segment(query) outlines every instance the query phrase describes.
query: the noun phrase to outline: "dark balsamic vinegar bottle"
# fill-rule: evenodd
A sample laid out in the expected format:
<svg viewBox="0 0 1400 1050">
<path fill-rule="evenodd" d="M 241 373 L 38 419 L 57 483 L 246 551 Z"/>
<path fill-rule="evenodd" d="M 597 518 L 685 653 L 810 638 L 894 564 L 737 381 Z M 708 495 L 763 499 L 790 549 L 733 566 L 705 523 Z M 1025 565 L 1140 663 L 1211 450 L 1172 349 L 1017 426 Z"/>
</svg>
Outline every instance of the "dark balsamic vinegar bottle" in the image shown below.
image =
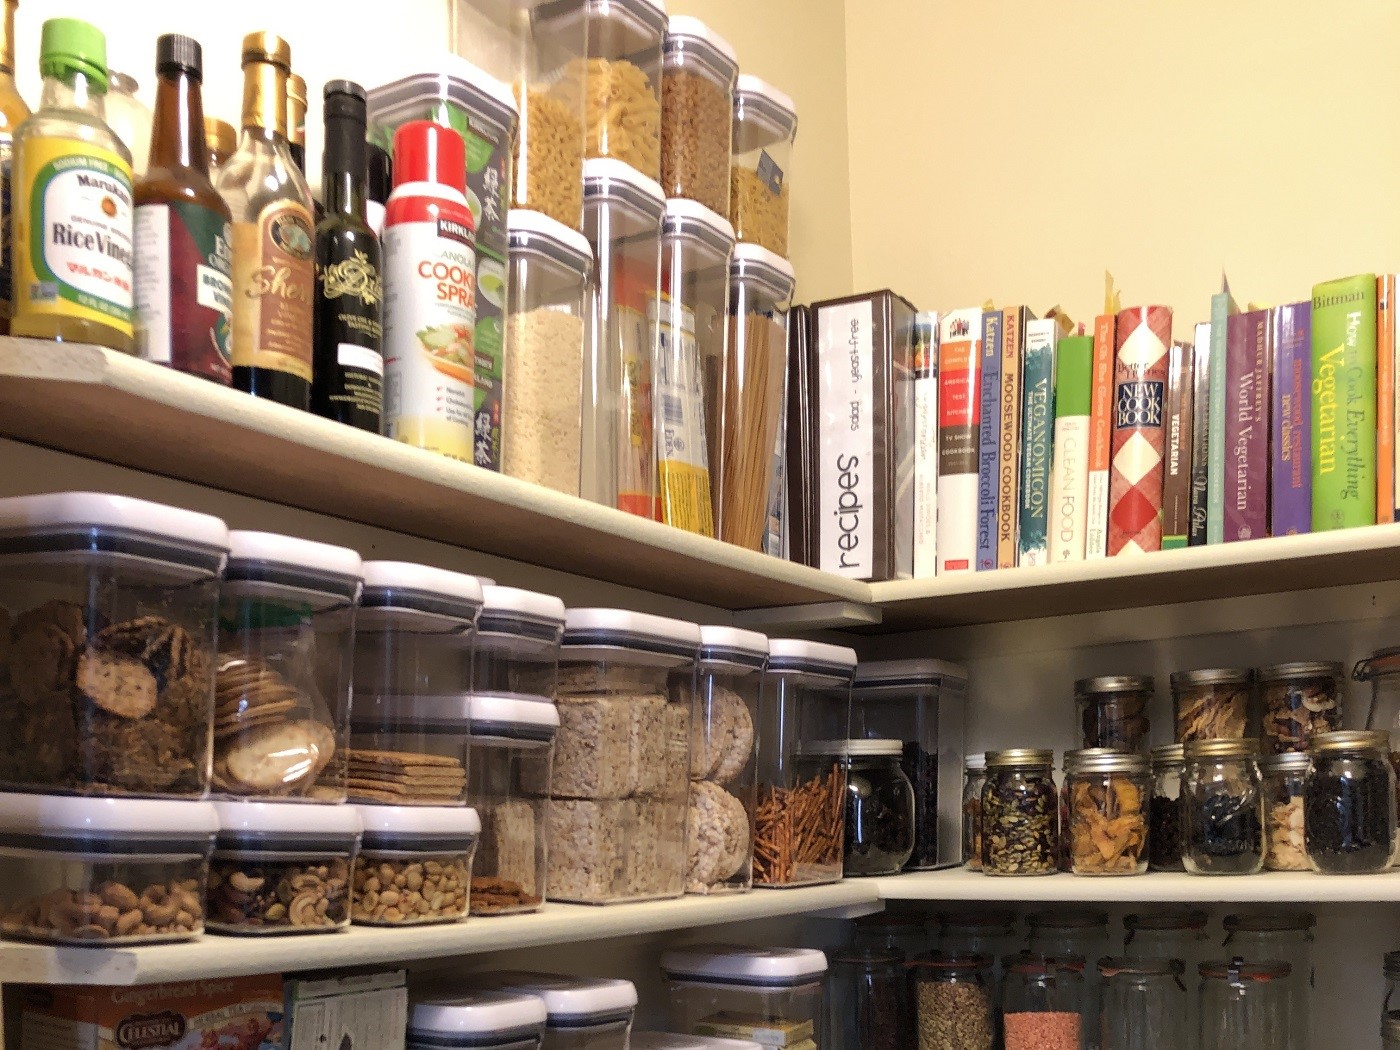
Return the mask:
<svg viewBox="0 0 1400 1050">
<path fill-rule="evenodd" d="M 312 408 L 316 414 L 379 434 L 382 417 L 382 285 L 380 243 L 365 217 L 365 157 L 366 103 L 364 89 L 348 80 L 329 81 L 324 90 L 325 146 L 323 161 L 323 198 L 325 214 L 316 227 L 316 279 Z"/>
</svg>

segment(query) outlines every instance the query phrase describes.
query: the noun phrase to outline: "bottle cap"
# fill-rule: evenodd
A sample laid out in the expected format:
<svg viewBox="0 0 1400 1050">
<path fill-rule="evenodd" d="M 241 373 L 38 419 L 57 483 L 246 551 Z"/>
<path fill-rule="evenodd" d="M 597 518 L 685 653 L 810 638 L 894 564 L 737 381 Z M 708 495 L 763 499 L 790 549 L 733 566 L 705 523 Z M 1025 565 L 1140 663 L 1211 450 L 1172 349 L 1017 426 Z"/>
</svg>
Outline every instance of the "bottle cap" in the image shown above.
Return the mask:
<svg viewBox="0 0 1400 1050">
<path fill-rule="evenodd" d="M 403 125 L 395 132 L 393 153 L 394 161 L 394 183 L 396 187 L 410 182 L 435 182 L 464 194 L 466 188 L 465 147 L 462 137 L 453 129 L 427 121 L 413 121 Z"/>
<path fill-rule="evenodd" d="M 166 34 L 158 37 L 156 65 L 158 73 L 170 71 L 188 74 L 198 80 L 202 80 L 202 49 L 199 42 L 190 37 L 177 34 Z"/>
<path fill-rule="evenodd" d="M 226 157 L 232 154 L 236 148 L 237 142 L 237 134 L 233 126 L 226 122 L 213 117 L 206 117 L 204 123 L 206 143 L 210 151 L 220 157 Z"/>
<path fill-rule="evenodd" d="M 327 120 L 337 117 L 356 119 L 363 124 L 366 118 L 366 98 L 364 89 L 358 84 L 348 80 L 334 80 L 327 83 L 324 88 L 324 115 Z"/>
<path fill-rule="evenodd" d="M 303 77 L 298 74 L 292 73 L 288 76 L 287 89 L 288 98 L 298 101 L 305 107 L 307 100 L 307 86 Z"/>
<path fill-rule="evenodd" d="M 273 33 L 266 31 L 260 31 L 245 35 L 242 46 L 242 64 L 246 65 L 251 62 L 264 62 L 276 65 L 289 73 L 291 66 L 291 53 L 290 46 L 285 40 Z"/>
<path fill-rule="evenodd" d="M 108 73 L 105 35 L 96 27 L 81 20 L 70 18 L 55 18 L 45 21 L 42 28 L 41 43 L 40 72 L 44 77 L 80 74 L 90 79 L 99 90 L 105 93 L 108 86 Z"/>
</svg>

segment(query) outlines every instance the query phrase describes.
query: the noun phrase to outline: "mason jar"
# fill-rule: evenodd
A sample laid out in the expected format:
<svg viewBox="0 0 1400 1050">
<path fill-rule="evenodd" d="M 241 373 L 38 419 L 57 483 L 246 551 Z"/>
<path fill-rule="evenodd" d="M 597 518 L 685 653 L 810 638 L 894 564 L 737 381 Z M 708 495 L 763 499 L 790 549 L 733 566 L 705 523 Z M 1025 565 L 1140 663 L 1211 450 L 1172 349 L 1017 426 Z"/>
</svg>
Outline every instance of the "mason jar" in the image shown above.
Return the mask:
<svg viewBox="0 0 1400 1050">
<path fill-rule="evenodd" d="M 1048 875 L 1058 868 L 1058 801 L 1052 772 L 1053 752 L 1049 750 L 1018 748 L 987 753 L 987 777 L 982 796 L 982 867 L 984 874 L 1001 876 Z"/>
<path fill-rule="evenodd" d="M 1253 670 L 1238 668 L 1207 668 L 1173 673 L 1170 677 L 1176 738 L 1179 744 L 1194 740 L 1242 738 L 1249 735 L 1250 711 L 1253 680 Z"/>
<path fill-rule="evenodd" d="M 937 947 L 944 955 L 982 955 L 992 959 L 999 988 L 1001 959 L 1018 951 L 1021 941 L 1018 933 L 1016 912 L 1003 908 L 985 908 L 970 912 L 941 912 L 936 915 L 937 931 Z"/>
<path fill-rule="evenodd" d="M 1254 874 L 1262 870 L 1264 854 L 1263 823 L 1263 799 L 1257 763 L 1258 742 L 1251 739 L 1193 741 L 1185 746 L 1185 770 L 1183 786 L 1184 866 L 1188 873 L 1225 875 Z"/>
<path fill-rule="evenodd" d="M 1310 1045 L 1310 1006 L 1314 982 L 1313 953 L 1313 931 L 1316 925 L 1316 915 L 1306 911 L 1273 911 L 1250 914 L 1232 914 L 1225 917 L 1223 925 L 1226 933 L 1221 954 L 1233 958 L 1237 956 L 1251 962 L 1276 960 L 1288 964 L 1289 971 L 1278 979 L 1284 984 L 1289 1013 L 1288 1038 L 1275 1044 L 1274 1050 L 1306 1050 Z"/>
<path fill-rule="evenodd" d="M 1029 952 L 1004 959 L 1003 1010 L 1004 1050 L 1078 1050 L 1087 1045 L 1088 1018 L 1084 982 L 1084 958 L 1077 956 L 1047 956 Z"/>
<path fill-rule="evenodd" d="M 1139 755 L 1109 754 L 1080 756 L 1067 773 L 1069 868 L 1076 875 L 1110 876 L 1143 874 L 1147 871 L 1148 809 L 1150 774 L 1148 759 Z"/>
<path fill-rule="evenodd" d="M 1290 964 L 1281 961 L 1247 962 L 1235 957 L 1229 960 L 1202 963 L 1199 967 L 1201 981 L 1199 994 L 1200 1016 L 1199 1047 L 1226 1050 L 1275 1050 L 1295 1045 L 1290 1025 L 1290 1013 L 1286 982 L 1291 973 Z"/>
<path fill-rule="evenodd" d="M 1084 678 L 1075 682 L 1074 690 L 1076 711 L 1084 748 L 1109 748 L 1120 751 L 1135 753 L 1143 749 L 1150 729 L 1148 707 L 1154 693 L 1154 682 L 1150 676 L 1121 675 Z"/>
<path fill-rule="evenodd" d="M 1342 691 L 1343 667 L 1341 663 L 1328 661 L 1285 663 L 1259 668 L 1261 726 L 1265 752 L 1304 751 L 1315 734 L 1335 731 L 1341 728 L 1344 705 Z"/>
<path fill-rule="evenodd" d="M 996 1041 L 996 998 L 991 958 L 985 956 L 938 953 L 930 953 L 911 961 L 910 972 L 913 1003 L 912 1017 L 918 1043 L 902 1042 L 901 1050 L 974 1050 L 992 1050 Z M 845 1046 L 864 1050 L 870 1044 L 846 1042 Z"/>
<path fill-rule="evenodd" d="M 1131 913 L 1123 918 L 1124 929 L 1123 954 L 1128 957 L 1178 959 L 1187 965 L 1187 973 L 1194 974 L 1196 965 L 1200 962 L 1206 940 L 1207 912 L 1196 909 L 1159 909 L 1151 912 Z"/>
<path fill-rule="evenodd" d="M 1371 694 L 1365 729 L 1386 732 L 1389 736 L 1389 761 L 1400 779 L 1400 647 L 1391 647 L 1374 652 L 1355 666 L 1352 677 L 1356 680 L 1370 683 Z M 1397 815 L 1400 816 L 1400 791 L 1397 791 Z"/>
<path fill-rule="evenodd" d="M 1059 871 L 1069 873 L 1071 869 L 1070 818 L 1071 812 L 1069 774 L 1082 763 L 1098 756 L 1114 757 L 1123 753 L 1110 748 L 1095 747 L 1068 750 L 1064 753 L 1058 803 L 1059 807 Z"/>
<path fill-rule="evenodd" d="M 1184 749 L 1182 744 L 1170 744 L 1154 748 L 1151 755 L 1152 787 L 1149 821 L 1149 868 L 1154 871 L 1183 871 L 1183 834 L 1181 804 L 1182 780 L 1184 769 Z"/>
<path fill-rule="evenodd" d="M 1389 735 L 1378 731 L 1340 731 L 1315 735 L 1310 744 L 1311 765 L 1304 782 L 1304 832 L 1309 862 L 1317 872 L 1339 874 L 1367 874 L 1387 870 L 1394 852 L 1396 831 L 1395 774 L 1389 762 Z"/>
<path fill-rule="evenodd" d="M 1311 764 L 1309 754 L 1302 752 L 1286 752 L 1262 757 L 1259 762 L 1265 808 L 1266 852 L 1265 868 L 1272 871 L 1306 871 L 1311 869 L 1305 844 L 1304 782 Z"/>
<path fill-rule="evenodd" d="M 1097 962 L 1102 988 L 1102 1003 L 1098 1033 L 1100 1050 L 1185 1050 L 1189 1047 L 1186 1002 L 1188 997 L 1182 978 L 1184 967 L 1181 960 L 1172 958 L 1104 957 Z"/>
<path fill-rule="evenodd" d="M 981 870 L 981 796 L 986 778 L 986 753 L 976 753 L 967 756 L 964 765 L 964 782 L 962 796 L 962 855 L 965 866 L 970 870 Z"/>
<path fill-rule="evenodd" d="M 834 1045 L 871 1050 L 905 1050 L 910 1017 L 905 956 L 899 951 L 874 948 L 851 948 L 835 951 L 830 957 L 827 981 L 827 1037 Z"/>
<path fill-rule="evenodd" d="M 846 780 L 845 831 L 843 871 L 846 876 L 885 875 L 897 874 L 912 855 L 914 845 L 915 807 L 913 786 L 902 768 L 903 742 L 898 740 L 849 739 L 840 743 L 840 760 L 844 763 Z"/>
</svg>

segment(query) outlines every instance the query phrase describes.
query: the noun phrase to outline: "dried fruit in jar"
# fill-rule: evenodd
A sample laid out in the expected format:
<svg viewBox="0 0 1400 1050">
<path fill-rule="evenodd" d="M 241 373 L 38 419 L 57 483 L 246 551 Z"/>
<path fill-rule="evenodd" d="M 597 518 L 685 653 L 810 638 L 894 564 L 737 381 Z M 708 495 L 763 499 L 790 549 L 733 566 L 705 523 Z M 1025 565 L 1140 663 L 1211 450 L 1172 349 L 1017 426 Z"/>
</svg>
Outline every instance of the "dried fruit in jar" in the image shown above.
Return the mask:
<svg viewBox="0 0 1400 1050">
<path fill-rule="evenodd" d="M 1116 875 L 1137 873 L 1142 869 L 1148 829 L 1143 790 L 1132 778 L 1120 775 L 1109 775 L 1097 781 L 1078 779 L 1070 787 L 1070 853 L 1072 868 L 1076 874 Z"/>
</svg>

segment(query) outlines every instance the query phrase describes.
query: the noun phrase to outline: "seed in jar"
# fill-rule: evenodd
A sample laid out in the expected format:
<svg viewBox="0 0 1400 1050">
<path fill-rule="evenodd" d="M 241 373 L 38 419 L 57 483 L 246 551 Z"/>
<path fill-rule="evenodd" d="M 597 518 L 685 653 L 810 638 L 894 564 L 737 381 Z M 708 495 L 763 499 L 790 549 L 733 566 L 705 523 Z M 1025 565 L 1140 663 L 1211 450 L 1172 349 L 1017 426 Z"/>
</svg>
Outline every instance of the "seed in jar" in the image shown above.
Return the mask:
<svg viewBox="0 0 1400 1050">
<path fill-rule="evenodd" d="M 925 981 L 917 984 L 916 1006 L 918 1039 L 918 1050 L 990 1050 L 994 1044 L 991 1004 L 987 992 L 977 984 Z"/>
</svg>

